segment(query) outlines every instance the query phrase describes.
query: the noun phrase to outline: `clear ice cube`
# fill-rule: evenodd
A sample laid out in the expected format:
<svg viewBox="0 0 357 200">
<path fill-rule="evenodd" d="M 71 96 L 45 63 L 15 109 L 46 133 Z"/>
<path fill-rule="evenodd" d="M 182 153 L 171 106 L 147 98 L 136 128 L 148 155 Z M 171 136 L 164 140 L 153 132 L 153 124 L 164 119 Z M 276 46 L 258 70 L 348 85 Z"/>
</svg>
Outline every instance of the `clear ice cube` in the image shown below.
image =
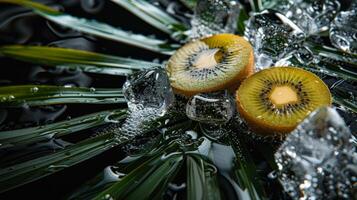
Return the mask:
<svg viewBox="0 0 357 200">
<path fill-rule="evenodd" d="M 164 69 L 158 68 L 148 70 L 139 72 L 128 77 L 128 78 L 123 87 L 123 92 L 129 108 L 129 115 L 120 129 L 119 134 L 129 137 L 140 135 L 146 131 L 146 130 L 151 128 L 150 122 L 165 114 L 174 101 L 174 95 L 167 75 Z"/>
<path fill-rule="evenodd" d="M 194 16 L 191 21 L 191 27 L 192 27 L 190 35 L 191 39 L 197 39 L 210 36 L 214 34 L 223 33 L 231 33 L 235 32 L 237 25 L 237 20 L 239 13 L 239 9 L 240 7 L 238 1 L 234 0 L 198 0 L 196 6 L 194 13 Z"/>
<path fill-rule="evenodd" d="M 324 107 L 314 112 L 299 125 L 294 131 L 289 134 L 284 142 L 276 153 L 275 158 L 279 168 L 278 175 L 283 187 L 290 195 L 294 199 L 352 199 L 352 186 L 357 183 L 357 172 L 356 168 L 357 164 L 357 157 L 354 144 L 352 143 L 350 131 L 343 120 L 339 115 L 336 110 L 328 107 Z"/>
<path fill-rule="evenodd" d="M 314 34 L 323 31 L 328 30 L 330 22 L 332 21 L 340 9 L 340 5 L 339 1 L 335 0 L 321 0 L 317 1 L 313 0 L 276 0 L 272 2 L 267 1 L 265 5 L 263 4 L 264 7 L 276 10 L 283 14 L 292 21 L 298 26 L 308 35 Z"/>
<path fill-rule="evenodd" d="M 159 68 L 156 68 L 136 73 L 128 77 L 127 81 L 123 84 L 123 92 L 128 105 L 128 107 L 131 112 L 135 112 L 147 108 L 153 108 L 159 110 L 160 115 L 165 113 L 174 100 L 174 95 L 170 83 L 169 79 L 164 69 Z"/>
<path fill-rule="evenodd" d="M 248 22 L 245 31 L 245 36 L 252 44 L 254 48 L 256 69 L 261 70 L 269 67 L 274 65 L 277 61 L 291 54 L 300 47 L 300 45 L 305 38 L 305 35 L 301 29 L 283 15 L 277 12 L 273 11 L 264 11 L 261 13 L 259 13 L 251 17 Z"/>
<path fill-rule="evenodd" d="M 356 8 L 349 11 L 344 12 L 340 12 L 335 18 L 331 24 L 330 27 L 330 39 L 332 44 L 336 47 L 344 51 L 351 53 L 357 53 L 357 8 Z"/>
<path fill-rule="evenodd" d="M 186 114 L 190 119 L 201 122 L 214 124 L 221 123 L 225 123 L 229 121 L 232 117 L 234 113 L 235 107 L 233 99 L 227 91 L 218 91 L 220 92 L 208 93 L 203 93 L 195 95 L 188 100 L 186 107 Z"/>
</svg>

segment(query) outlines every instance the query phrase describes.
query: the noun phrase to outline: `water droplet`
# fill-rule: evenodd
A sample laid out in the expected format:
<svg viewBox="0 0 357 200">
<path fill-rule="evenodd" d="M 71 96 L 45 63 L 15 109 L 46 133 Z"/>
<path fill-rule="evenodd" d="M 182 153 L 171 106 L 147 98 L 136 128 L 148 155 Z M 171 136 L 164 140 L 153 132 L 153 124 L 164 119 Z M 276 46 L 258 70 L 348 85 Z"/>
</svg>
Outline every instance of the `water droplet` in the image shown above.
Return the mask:
<svg viewBox="0 0 357 200">
<path fill-rule="evenodd" d="M 33 93 L 35 93 L 39 91 L 39 88 L 38 87 L 34 87 L 29 90 Z"/>
</svg>

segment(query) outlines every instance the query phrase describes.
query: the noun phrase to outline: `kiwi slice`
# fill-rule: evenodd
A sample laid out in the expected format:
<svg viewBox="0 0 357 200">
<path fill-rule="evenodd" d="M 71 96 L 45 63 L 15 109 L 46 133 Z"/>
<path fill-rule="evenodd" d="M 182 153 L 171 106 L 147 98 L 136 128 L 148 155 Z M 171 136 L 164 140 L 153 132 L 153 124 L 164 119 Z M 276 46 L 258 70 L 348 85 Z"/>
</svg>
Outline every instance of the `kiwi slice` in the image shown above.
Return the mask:
<svg viewBox="0 0 357 200">
<path fill-rule="evenodd" d="M 189 43 L 178 50 L 175 53 L 169 60 L 167 66 L 167 70 L 171 84 L 175 91 L 186 96 L 190 96 L 202 92 L 210 92 L 225 89 L 233 89 L 233 91 L 238 87 L 240 82 L 253 72 L 254 61 L 253 50 L 249 42 L 239 36 L 231 34 L 219 34 Z"/>
<path fill-rule="evenodd" d="M 331 94 L 325 83 L 314 74 L 310 72 L 294 67 L 273 67 L 256 73 L 245 80 L 240 86 L 236 94 L 237 106 L 241 115 L 255 132 L 265 135 L 273 135 L 277 133 L 290 133 L 309 113 L 322 106 L 327 106 L 331 105 Z"/>
</svg>

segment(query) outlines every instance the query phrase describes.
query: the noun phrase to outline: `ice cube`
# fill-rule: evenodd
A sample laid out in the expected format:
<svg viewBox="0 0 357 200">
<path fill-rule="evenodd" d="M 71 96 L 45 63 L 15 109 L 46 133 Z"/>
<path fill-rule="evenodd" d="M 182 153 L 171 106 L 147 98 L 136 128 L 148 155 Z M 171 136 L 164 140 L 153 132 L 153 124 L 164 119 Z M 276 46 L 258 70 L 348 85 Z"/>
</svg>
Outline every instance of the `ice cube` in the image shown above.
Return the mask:
<svg viewBox="0 0 357 200">
<path fill-rule="evenodd" d="M 238 1 L 234 0 L 198 0 L 194 13 L 194 17 L 192 18 L 191 23 L 192 28 L 190 36 L 193 39 L 197 39 L 210 36 L 214 34 L 223 33 L 231 33 L 235 32 L 237 25 L 237 18 L 239 14 L 239 9 L 240 7 Z"/>
<path fill-rule="evenodd" d="M 314 112 L 299 125 L 294 131 L 289 134 L 284 142 L 276 153 L 275 158 L 279 169 L 278 176 L 283 187 L 290 195 L 294 199 L 347 199 L 352 198 L 352 186 L 356 184 L 357 174 L 356 168 L 357 162 L 357 158 L 355 150 L 355 146 L 352 142 L 350 132 L 343 120 L 333 108 L 324 107 Z"/>
<path fill-rule="evenodd" d="M 340 12 L 335 18 L 331 24 L 330 27 L 330 39 L 332 44 L 336 47 L 344 51 L 351 53 L 357 53 L 357 12 L 356 8 L 349 11 L 344 12 Z"/>
<path fill-rule="evenodd" d="M 255 60 L 257 70 L 261 70 L 269 67 L 274 65 L 276 61 L 280 60 L 285 57 L 291 54 L 300 47 L 301 42 L 305 39 L 305 35 L 301 29 L 283 15 L 280 13 L 273 11 L 264 11 L 255 15 L 250 18 L 247 24 L 245 32 L 245 36 L 252 44 L 254 48 Z"/>
<path fill-rule="evenodd" d="M 157 109 L 162 116 L 167 110 L 174 100 L 174 95 L 170 83 L 169 79 L 164 69 L 159 68 L 155 68 L 144 71 L 139 72 L 129 76 L 123 87 L 123 92 L 128 105 L 129 111 L 134 112 L 146 108 L 150 108 Z"/>
<path fill-rule="evenodd" d="M 169 108 L 174 103 L 174 95 L 167 75 L 163 68 L 155 68 L 139 72 L 129 76 L 123 87 L 123 92 L 128 104 L 129 114 L 122 126 L 118 134 L 130 137 L 140 135 L 151 128 L 151 122 L 166 114 Z"/>
<path fill-rule="evenodd" d="M 225 123 L 229 121 L 232 117 L 234 113 L 235 109 L 234 103 L 233 99 L 227 91 L 218 91 L 220 92 L 208 93 L 202 93 L 195 95 L 188 100 L 186 107 L 186 114 L 190 119 L 201 122 L 214 124 L 221 123 Z"/>
<path fill-rule="evenodd" d="M 340 9 L 340 5 L 339 1 L 333 0 L 321 0 L 317 1 L 309 0 L 274 0 L 276 1 L 266 3 L 265 6 L 263 3 L 263 7 L 273 9 L 280 12 L 292 21 L 304 31 L 308 35 L 314 34 L 323 31 L 328 30 L 330 22 L 331 22 Z"/>
</svg>

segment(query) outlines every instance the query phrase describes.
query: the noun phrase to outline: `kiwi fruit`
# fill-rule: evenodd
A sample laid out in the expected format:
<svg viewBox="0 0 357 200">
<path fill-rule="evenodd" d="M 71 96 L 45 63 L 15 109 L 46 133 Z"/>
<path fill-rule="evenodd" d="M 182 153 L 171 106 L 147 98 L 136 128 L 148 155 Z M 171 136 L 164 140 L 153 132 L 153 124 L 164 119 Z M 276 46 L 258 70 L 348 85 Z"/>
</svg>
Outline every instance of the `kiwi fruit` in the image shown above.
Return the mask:
<svg viewBox="0 0 357 200">
<path fill-rule="evenodd" d="M 237 91 L 236 96 L 237 107 L 242 118 L 244 119 L 254 132 L 266 136 L 273 136 L 285 134 L 290 132 L 311 112 L 320 107 L 331 105 L 331 94 L 328 88 L 322 80 L 314 74 L 299 68 L 293 67 L 272 67 L 258 72 L 243 81 Z"/>
<path fill-rule="evenodd" d="M 254 60 L 253 49 L 249 42 L 242 37 L 231 34 L 218 34 L 202 39 L 191 42 L 178 49 L 175 53 L 169 60 L 166 69 L 173 89 L 178 93 L 187 96 L 191 96 L 198 93 L 218 91 L 224 89 L 231 89 L 235 91 L 241 81 L 251 74 L 253 73 Z"/>
</svg>

